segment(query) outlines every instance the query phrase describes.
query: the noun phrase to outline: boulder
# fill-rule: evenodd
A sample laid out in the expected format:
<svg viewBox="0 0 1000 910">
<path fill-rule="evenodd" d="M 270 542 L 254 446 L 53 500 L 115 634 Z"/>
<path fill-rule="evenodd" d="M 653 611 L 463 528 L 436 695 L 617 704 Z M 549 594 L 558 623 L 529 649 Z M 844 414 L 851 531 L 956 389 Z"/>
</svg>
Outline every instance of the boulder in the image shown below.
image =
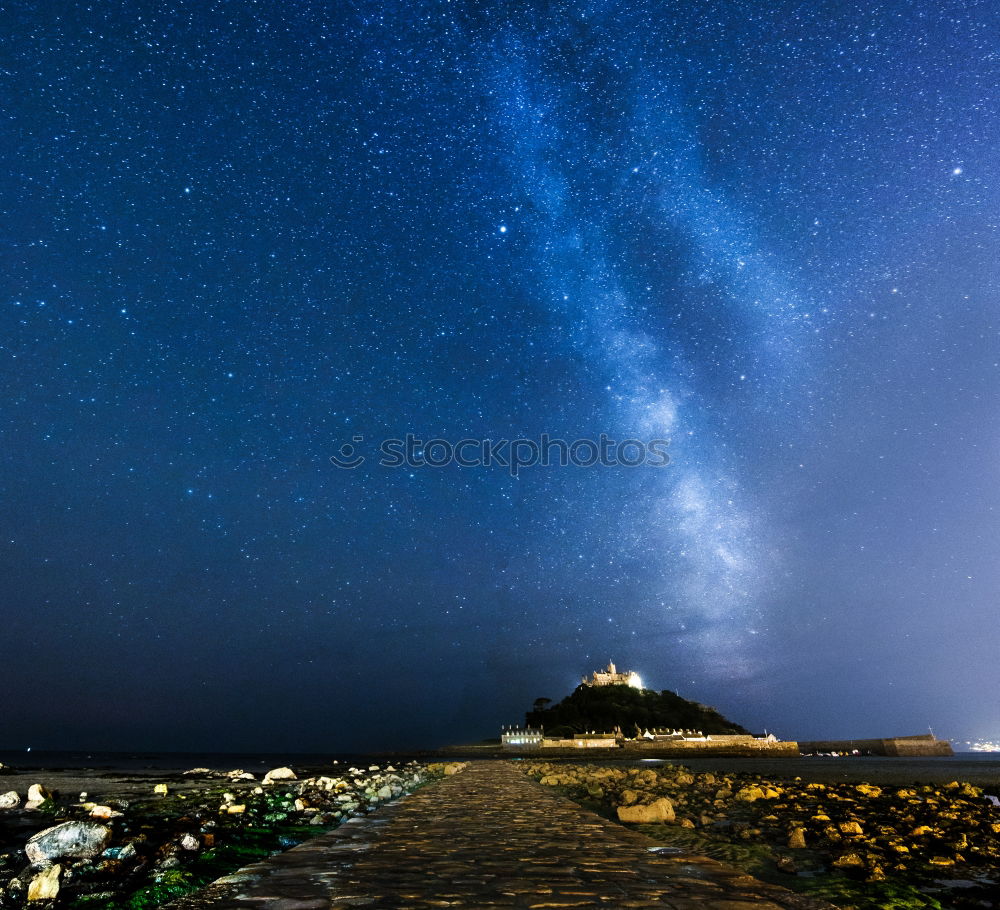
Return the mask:
<svg viewBox="0 0 1000 910">
<path fill-rule="evenodd" d="M 754 786 L 748 786 L 740 789 L 735 795 L 736 800 L 749 803 L 765 798 L 765 792 L 760 787 Z"/>
<path fill-rule="evenodd" d="M 199 838 L 193 834 L 189 833 L 185 833 L 179 840 L 179 845 L 183 850 L 190 851 L 194 851 L 199 849 L 201 844 Z"/>
<path fill-rule="evenodd" d="M 839 823 L 839 832 L 844 835 L 853 835 L 858 836 L 863 835 L 863 829 L 859 822 L 855 821 L 847 821 Z"/>
<path fill-rule="evenodd" d="M 43 870 L 33 877 L 28 887 L 27 901 L 42 901 L 52 900 L 57 897 L 60 887 L 61 865 L 55 864 Z"/>
<path fill-rule="evenodd" d="M 619 806 L 617 812 L 619 820 L 626 823 L 654 823 L 673 822 L 676 818 L 672 801 L 664 796 L 647 805 Z"/>
<path fill-rule="evenodd" d="M 37 784 L 33 784 L 28 788 L 27 800 L 25 804 L 25 809 L 32 809 L 36 808 L 46 801 L 52 799 L 52 795 L 43 785 Z"/>
<path fill-rule="evenodd" d="M 805 832 L 803 828 L 799 827 L 795 827 L 790 831 L 787 846 L 793 849 L 802 849 L 806 847 Z"/>
<path fill-rule="evenodd" d="M 2 794 L 0 794 L 0 810 L 5 809 L 16 809 L 20 804 L 20 798 L 17 792 L 12 790 Z"/>
<path fill-rule="evenodd" d="M 798 873 L 798 868 L 794 860 L 788 856 L 779 856 L 776 861 L 776 868 L 781 872 L 788 874 L 794 875 Z"/>
<path fill-rule="evenodd" d="M 840 856 L 832 862 L 832 866 L 843 869 L 853 869 L 864 868 L 865 864 L 864 860 L 861 855 L 855 852 L 849 852 Z"/>
<path fill-rule="evenodd" d="M 25 852 L 30 862 L 35 865 L 43 865 L 61 857 L 84 858 L 88 859 L 98 855 L 103 851 L 112 835 L 111 829 L 95 822 L 81 821 L 68 821 L 37 833 L 29 839 L 25 846 Z"/>
<path fill-rule="evenodd" d="M 276 781 L 291 780 L 296 780 L 297 778 L 293 770 L 287 767 L 280 767 L 271 770 L 266 773 L 263 779 L 264 784 L 272 783 Z"/>
</svg>

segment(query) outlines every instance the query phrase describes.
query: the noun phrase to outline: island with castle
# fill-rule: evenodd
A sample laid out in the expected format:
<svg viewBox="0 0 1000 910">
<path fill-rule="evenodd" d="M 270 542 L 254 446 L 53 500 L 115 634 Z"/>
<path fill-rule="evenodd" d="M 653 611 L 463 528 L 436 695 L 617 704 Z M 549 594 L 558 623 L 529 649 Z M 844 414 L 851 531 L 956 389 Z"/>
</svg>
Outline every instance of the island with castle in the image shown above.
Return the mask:
<svg viewBox="0 0 1000 910">
<path fill-rule="evenodd" d="M 874 739 L 803 742 L 778 738 L 773 732 L 753 733 L 722 716 L 716 709 L 688 700 L 668 690 L 658 692 L 644 688 L 640 675 L 633 670 L 619 671 L 612 661 L 607 667 L 582 678 L 579 686 L 558 704 L 552 705 L 550 699 L 537 699 L 524 724 L 501 728 L 501 745 L 505 752 L 553 752 L 587 750 L 621 750 L 649 757 L 680 757 L 698 755 L 735 756 L 796 756 L 803 754 L 907 756 L 940 756 L 953 754 L 950 742 L 938 739 L 932 734 Z"/>
</svg>

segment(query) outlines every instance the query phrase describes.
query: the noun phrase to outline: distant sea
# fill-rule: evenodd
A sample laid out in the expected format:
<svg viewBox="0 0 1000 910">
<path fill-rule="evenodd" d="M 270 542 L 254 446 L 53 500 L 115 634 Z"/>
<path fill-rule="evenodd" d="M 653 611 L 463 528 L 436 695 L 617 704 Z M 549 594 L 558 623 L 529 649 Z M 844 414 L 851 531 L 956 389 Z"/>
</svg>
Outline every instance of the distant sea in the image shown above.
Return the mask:
<svg viewBox="0 0 1000 910">
<path fill-rule="evenodd" d="M 144 771 L 182 771 L 197 767 L 219 770 L 241 769 L 253 772 L 281 766 L 306 767 L 328 766 L 335 761 L 348 764 L 367 764 L 405 761 L 406 757 L 327 753 L 240 753 L 61 751 L 32 750 L 8 751 L 0 750 L 0 762 L 17 770 L 89 770 L 140 773 Z"/>
<path fill-rule="evenodd" d="M 743 772 L 767 777 L 788 779 L 799 777 L 808 782 L 841 782 L 864 781 L 885 786 L 905 786 L 913 783 L 944 784 L 952 781 L 969 782 L 994 794 L 1000 794 L 1000 753 L 965 752 L 948 757 L 808 756 L 781 758 L 750 757 L 746 758 L 686 758 L 674 761 L 701 772 Z M 639 766 L 648 763 L 639 761 L 628 764 Z"/>
<path fill-rule="evenodd" d="M 969 753 L 949 757 L 903 758 L 868 756 L 833 757 L 811 756 L 785 758 L 761 757 L 735 758 L 687 756 L 683 759 L 624 759 L 620 755 L 584 753 L 564 760 L 639 767 L 665 763 L 683 764 L 697 771 L 721 773 L 734 772 L 754 774 L 776 779 L 800 777 L 806 781 L 830 782 L 863 780 L 877 784 L 903 786 L 914 783 L 943 784 L 954 780 L 970 782 L 1000 795 L 1000 753 Z M 20 771 L 78 770 L 135 774 L 181 771 L 196 767 L 218 770 L 242 769 L 255 773 L 284 765 L 302 769 L 329 767 L 335 761 L 348 766 L 366 767 L 370 764 L 392 762 L 398 765 L 413 757 L 404 754 L 272 753 L 125 752 L 20 750 L 0 752 L 0 762 Z M 551 760 L 548 756 L 521 755 L 525 758 Z"/>
</svg>

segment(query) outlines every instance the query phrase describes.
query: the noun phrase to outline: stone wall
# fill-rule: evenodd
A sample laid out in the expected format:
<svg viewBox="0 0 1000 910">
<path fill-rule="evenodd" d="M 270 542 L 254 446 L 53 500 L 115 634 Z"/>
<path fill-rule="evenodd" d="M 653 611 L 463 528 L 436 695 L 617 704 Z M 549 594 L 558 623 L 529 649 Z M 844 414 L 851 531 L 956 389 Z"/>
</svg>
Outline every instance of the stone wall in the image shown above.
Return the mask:
<svg viewBox="0 0 1000 910">
<path fill-rule="evenodd" d="M 889 756 L 920 757 L 949 756 L 954 754 L 950 742 L 946 740 L 938 740 L 930 734 L 915 735 L 917 736 L 833 741 L 813 741 L 800 743 L 801 751 L 805 753 L 823 753 L 834 752 L 850 754 L 856 751 L 862 754 Z"/>
<path fill-rule="evenodd" d="M 686 755 L 756 755 L 760 754 L 777 755 L 799 755 L 799 743 L 792 741 L 778 741 L 759 739 L 748 737 L 733 737 L 726 740 L 688 741 L 627 741 L 623 749 L 628 752 L 640 752 L 646 755 L 659 755 L 675 757 L 682 757 Z"/>
<path fill-rule="evenodd" d="M 613 739 L 581 738 L 580 740 L 570 739 L 562 739 L 558 740 L 546 739 L 541 743 L 542 748 L 554 749 L 591 749 L 595 748 L 608 749 L 613 749 L 617 748 L 617 741 Z"/>
</svg>

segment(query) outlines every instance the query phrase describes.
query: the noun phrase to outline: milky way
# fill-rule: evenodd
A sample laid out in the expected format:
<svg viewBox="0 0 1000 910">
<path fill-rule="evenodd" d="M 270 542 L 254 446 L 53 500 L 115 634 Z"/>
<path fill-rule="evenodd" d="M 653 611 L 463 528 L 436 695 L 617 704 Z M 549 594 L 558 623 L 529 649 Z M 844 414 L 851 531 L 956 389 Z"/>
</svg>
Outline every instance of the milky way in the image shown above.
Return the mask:
<svg viewBox="0 0 1000 910">
<path fill-rule="evenodd" d="M 9 21 L 2 237 L 2 554 L 5 654 L 0 670 L 7 747 L 365 749 L 488 737 L 541 696 L 558 697 L 608 659 L 752 725 L 799 737 L 916 733 L 995 739 L 1000 720 L 977 694 L 996 690 L 998 366 L 998 90 L 992 50 L 1000 16 L 993 4 L 686 4 L 234 3 L 106 4 L 66 13 L 20 3 Z M 395 468 L 377 464 L 378 442 L 410 433 L 421 439 L 669 439 L 670 465 L 661 467 Z M 367 460 L 351 471 L 329 459 L 349 441 Z"/>
</svg>

